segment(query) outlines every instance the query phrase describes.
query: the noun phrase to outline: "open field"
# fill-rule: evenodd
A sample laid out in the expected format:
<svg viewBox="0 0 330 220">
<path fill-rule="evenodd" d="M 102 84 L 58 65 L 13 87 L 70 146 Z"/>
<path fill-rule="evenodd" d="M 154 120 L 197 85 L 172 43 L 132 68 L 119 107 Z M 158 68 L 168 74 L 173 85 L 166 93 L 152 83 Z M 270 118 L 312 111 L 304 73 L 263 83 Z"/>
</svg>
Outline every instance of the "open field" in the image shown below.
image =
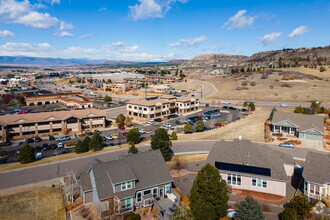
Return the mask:
<svg viewBox="0 0 330 220">
<path fill-rule="evenodd" d="M 201 89 L 201 85 L 198 83 L 187 81 L 189 82 L 185 82 L 175 83 L 171 84 L 172 88 L 180 90 L 183 89 L 194 91 L 199 90 L 197 89 Z"/>
<path fill-rule="evenodd" d="M 243 139 L 247 139 L 253 141 L 260 142 L 264 142 L 264 124 L 265 120 L 269 117 L 271 110 L 270 108 L 257 108 L 255 112 L 251 115 L 232 123 L 220 128 L 200 133 L 195 133 L 190 135 L 186 135 L 178 134 L 178 140 L 181 141 L 205 140 L 230 140 L 237 139 L 240 135 Z"/>
<path fill-rule="evenodd" d="M 66 215 L 63 202 L 62 193 L 59 187 L 50 188 L 52 187 L 42 186 L 32 190 L 11 195 L 2 197 L 0 197 L 0 220 L 22 219 L 27 220 L 31 219 L 32 220 L 56 219 L 57 220 L 66 219 Z"/>
<path fill-rule="evenodd" d="M 266 75 L 264 74 L 252 72 L 248 73 L 243 73 L 236 75 L 229 74 L 224 76 L 220 76 L 207 81 L 216 86 L 219 92 L 207 98 L 210 99 L 237 100 L 245 101 L 246 100 L 269 101 L 284 102 L 308 102 L 314 99 L 324 103 L 330 103 L 330 85 L 329 87 L 330 74 L 329 70 L 325 72 L 317 74 L 315 71 L 305 68 L 294 68 L 300 71 L 304 71 L 307 73 L 303 74 L 298 72 L 292 73 L 285 73 L 288 69 L 281 69 L 282 72 L 273 72 Z"/>
<path fill-rule="evenodd" d="M 174 160 L 178 159 L 179 160 L 184 163 L 187 163 L 201 161 L 205 161 L 208 155 L 209 154 L 187 154 L 183 155 L 177 155 L 173 156 L 172 160 L 165 163 L 169 164 L 173 164 Z"/>
</svg>

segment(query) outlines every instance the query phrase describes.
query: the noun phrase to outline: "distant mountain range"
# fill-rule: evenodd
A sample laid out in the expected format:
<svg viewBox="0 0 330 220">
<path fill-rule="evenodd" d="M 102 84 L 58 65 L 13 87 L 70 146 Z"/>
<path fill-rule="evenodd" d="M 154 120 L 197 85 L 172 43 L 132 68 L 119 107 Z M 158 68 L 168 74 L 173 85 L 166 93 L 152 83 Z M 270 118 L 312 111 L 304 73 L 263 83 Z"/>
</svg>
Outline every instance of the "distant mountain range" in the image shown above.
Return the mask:
<svg viewBox="0 0 330 220">
<path fill-rule="evenodd" d="M 29 65 L 57 66 L 80 65 L 98 65 L 121 66 L 133 66 L 168 65 L 182 65 L 183 67 L 194 66 L 230 65 L 236 65 L 250 63 L 264 63 L 277 62 L 280 57 L 289 62 L 295 62 L 296 60 L 311 64 L 318 62 L 321 56 L 323 62 L 330 62 L 330 46 L 326 46 L 324 47 L 303 48 L 291 49 L 286 49 L 256 53 L 251 56 L 234 55 L 226 54 L 202 54 L 197 56 L 190 60 L 185 60 L 181 59 L 175 60 L 171 60 L 167 62 L 141 62 L 119 61 L 96 60 L 84 59 L 72 59 L 50 58 L 31 57 L 19 56 L 12 57 L 10 56 L 0 56 L 0 65 L 10 65 L 19 66 Z"/>
</svg>

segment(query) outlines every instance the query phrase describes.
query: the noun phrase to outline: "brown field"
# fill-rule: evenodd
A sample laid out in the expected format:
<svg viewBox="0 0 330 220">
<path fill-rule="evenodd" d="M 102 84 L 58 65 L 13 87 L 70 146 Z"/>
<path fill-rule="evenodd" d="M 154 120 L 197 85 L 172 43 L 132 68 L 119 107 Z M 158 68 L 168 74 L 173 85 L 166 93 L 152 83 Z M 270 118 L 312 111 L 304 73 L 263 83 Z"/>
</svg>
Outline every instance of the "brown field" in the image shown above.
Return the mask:
<svg viewBox="0 0 330 220">
<path fill-rule="evenodd" d="M 196 134 L 178 134 L 178 140 L 181 141 L 205 140 L 230 140 L 237 139 L 240 135 L 243 139 L 247 139 L 253 141 L 260 142 L 264 142 L 264 124 L 265 120 L 269 117 L 271 110 L 270 108 L 257 108 L 255 112 L 251 115 L 220 128 Z"/>
<path fill-rule="evenodd" d="M 262 75 L 261 73 L 251 73 L 251 75 L 244 74 L 236 75 L 229 74 L 225 76 L 220 76 L 207 81 L 216 86 L 219 92 L 207 98 L 213 99 L 236 100 L 250 100 L 267 101 L 290 102 L 308 102 L 312 100 L 317 100 L 326 103 L 330 103 L 330 82 L 329 84 L 330 76 L 330 71 L 328 70 L 325 72 L 321 73 L 316 70 L 311 70 L 307 68 L 289 68 L 280 70 L 285 71 L 294 71 L 304 72 L 304 74 L 308 73 L 310 77 L 306 75 L 300 74 L 295 74 L 298 78 L 292 77 L 286 77 L 294 80 L 283 80 L 284 75 L 280 72 L 274 72 L 268 75 L 266 79 L 261 79 Z M 309 79 L 316 76 L 320 77 L 317 79 Z M 243 85 L 245 81 L 247 81 L 247 85 Z M 254 87 L 251 83 L 255 83 Z M 240 87 L 240 91 L 236 89 Z M 245 86 L 245 90 L 241 88 Z"/>
<path fill-rule="evenodd" d="M 201 88 L 201 85 L 198 83 L 196 83 L 188 81 L 189 82 L 185 82 L 175 83 L 171 84 L 172 88 L 180 90 L 183 89 L 194 91 L 195 91 Z"/>
<path fill-rule="evenodd" d="M 52 219 L 57 220 L 66 219 L 66 215 L 63 202 L 62 193 L 59 187 L 50 188 L 52 187 L 41 186 L 39 188 L 24 192 L 2 197 L 0 197 L 0 220 L 22 219 L 27 220 L 37 220 Z"/>
<path fill-rule="evenodd" d="M 193 154 L 179 155 L 173 156 L 172 160 L 165 163 L 169 164 L 173 164 L 174 160 L 176 159 L 180 160 L 180 161 L 185 163 L 201 161 L 205 161 L 208 155 L 208 154 L 203 153 L 205 154 Z"/>
</svg>

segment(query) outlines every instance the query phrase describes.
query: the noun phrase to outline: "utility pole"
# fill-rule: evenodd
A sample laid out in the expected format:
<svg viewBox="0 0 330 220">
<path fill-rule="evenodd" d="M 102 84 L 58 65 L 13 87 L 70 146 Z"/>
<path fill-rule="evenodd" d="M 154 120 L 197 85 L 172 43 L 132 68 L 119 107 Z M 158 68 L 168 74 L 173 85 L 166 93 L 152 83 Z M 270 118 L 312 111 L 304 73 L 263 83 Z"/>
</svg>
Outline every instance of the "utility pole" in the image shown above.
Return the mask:
<svg viewBox="0 0 330 220">
<path fill-rule="evenodd" d="M 203 97 L 202 90 L 203 86 L 201 84 L 201 100 Z"/>
</svg>

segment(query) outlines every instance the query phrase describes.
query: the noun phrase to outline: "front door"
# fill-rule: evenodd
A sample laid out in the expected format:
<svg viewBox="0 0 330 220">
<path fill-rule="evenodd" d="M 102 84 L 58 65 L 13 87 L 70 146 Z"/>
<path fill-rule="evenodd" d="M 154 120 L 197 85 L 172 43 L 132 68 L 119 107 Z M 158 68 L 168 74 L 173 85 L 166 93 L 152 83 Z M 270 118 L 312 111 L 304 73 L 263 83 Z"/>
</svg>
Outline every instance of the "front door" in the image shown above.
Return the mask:
<svg viewBox="0 0 330 220">
<path fill-rule="evenodd" d="M 161 199 L 163 196 L 163 188 L 160 188 L 159 195 Z"/>
</svg>

